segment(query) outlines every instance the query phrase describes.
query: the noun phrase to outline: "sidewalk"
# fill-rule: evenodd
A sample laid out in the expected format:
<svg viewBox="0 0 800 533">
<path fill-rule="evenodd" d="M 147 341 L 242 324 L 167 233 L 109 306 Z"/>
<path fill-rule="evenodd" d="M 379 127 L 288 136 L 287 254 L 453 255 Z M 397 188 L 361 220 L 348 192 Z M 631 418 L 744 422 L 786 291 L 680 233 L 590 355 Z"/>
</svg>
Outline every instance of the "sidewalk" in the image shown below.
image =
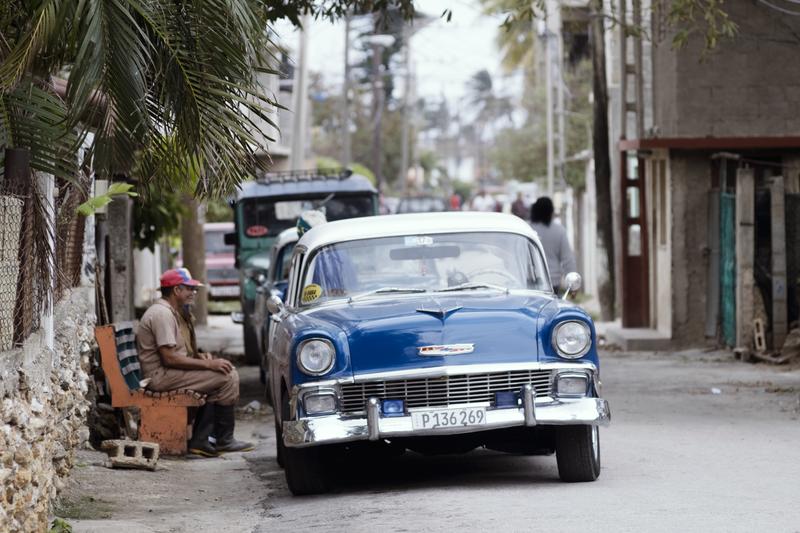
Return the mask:
<svg viewBox="0 0 800 533">
<path fill-rule="evenodd" d="M 239 367 L 242 395 L 237 412 L 236 438 L 253 441 L 257 448 L 252 452 L 227 454 L 219 458 L 201 459 L 174 457 L 160 457 L 157 471 L 110 469 L 105 466 L 105 453 L 87 450 L 79 451 L 74 469 L 53 513 L 67 521 L 76 533 L 105 533 L 111 531 L 120 533 L 225 532 L 250 532 L 264 520 L 265 500 L 270 494 L 261 472 L 272 470 L 280 472 L 274 458 L 274 438 L 270 409 L 264 405 L 256 412 L 245 411 L 240 408 L 255 400 L 261 402 L 262 396 L 257 367 Z"/>
<path fill-rule="evenodd" d="M 204 326 L 197 326 L 196 329 L 197 340 L 199 349 L 225 357 L 229 359 L 237 360 L 244 356 L 244 351 L 242 325 L 238 324 L 234 324 L 228 314 L 222 315 L 208 315 L 208 324 Z"/>
</svg>

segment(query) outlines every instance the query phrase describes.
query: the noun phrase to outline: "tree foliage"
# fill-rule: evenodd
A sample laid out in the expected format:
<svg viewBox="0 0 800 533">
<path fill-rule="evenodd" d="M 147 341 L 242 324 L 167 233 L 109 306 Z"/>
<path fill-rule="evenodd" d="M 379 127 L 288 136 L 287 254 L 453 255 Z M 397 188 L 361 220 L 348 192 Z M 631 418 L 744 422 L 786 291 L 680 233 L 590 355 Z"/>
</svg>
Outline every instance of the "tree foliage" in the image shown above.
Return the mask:
<svg viewBox="0 0 800 533">
<path fill-rule="evenodd" d="M 302 15 L 336 18 L 351 9 L 382 13 L 391 9 L 406 17 L 414 16 L 411 0 L 352 1 L 346 0 L 281 2 L 276 0 L 83 0 L 10 0 L 0 6 L 0 144 L 31 150 L 34 168 L 68 178 L 76 172 L 75 149 L 91 128 L 95 133 L 90 147 L 96 173 L 106 177 L 138 168 L 140 181 L 193 190 L 201 196 L 219 196 L 229 192 L 260 165 L 256 153 L 266 151 L 258 131 L 262 123 L 271 124 L 268 111 L 276 104 L 257 83 L 254 72 L 270 72 L 272 46 L 267 29 L 270 23 L 284 16 L 299 25 Z M 192 182 L 174 161 L 189 162 L 198 169 L 198 180 Z M 60 86 L 56 74 L 67 76 L 66 86 Z"/>
</svg>

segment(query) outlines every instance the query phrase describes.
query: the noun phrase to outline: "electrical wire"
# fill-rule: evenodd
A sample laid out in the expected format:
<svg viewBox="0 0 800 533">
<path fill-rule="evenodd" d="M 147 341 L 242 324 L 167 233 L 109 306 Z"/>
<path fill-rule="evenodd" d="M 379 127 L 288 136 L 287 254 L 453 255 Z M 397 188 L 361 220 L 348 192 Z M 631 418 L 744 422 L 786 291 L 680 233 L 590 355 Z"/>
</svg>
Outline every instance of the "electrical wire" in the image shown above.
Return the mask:
<svg viewBox="0 0 800 533">
<path fill-rule="evenodd" d="M 766 0 L 758 0 L 758 2 L 772 9 L 787 15 L 794 16 L 800 16 L 800 12 L 794 11 L 781 7 L 770 2 Z M 800 1 L 795 1 L 794 3 L 800 4 Z"/>
</svg>

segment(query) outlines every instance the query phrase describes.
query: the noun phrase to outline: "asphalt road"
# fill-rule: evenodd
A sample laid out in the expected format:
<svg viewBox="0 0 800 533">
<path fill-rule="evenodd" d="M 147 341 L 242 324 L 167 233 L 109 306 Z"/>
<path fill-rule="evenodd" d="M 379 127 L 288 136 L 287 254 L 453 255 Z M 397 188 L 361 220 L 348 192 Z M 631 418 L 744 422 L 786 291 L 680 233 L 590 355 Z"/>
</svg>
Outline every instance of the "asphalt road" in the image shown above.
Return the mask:
<svg viewBox="0 0 800 533">
<path fill-rule="evenodd" d="M 258 441 L 254 452 L 198 461 L 163 458 L 158 472 L 124 471 L 104 469 L 99 452 L 83 452 L 64 497 L 76 507 L 75 531 L 165 532 L 388 531 L 656 531 L 783 532 L 800 531 L 800 369 L 743 364 L 724 353 L 631 354 L 611 352 L 601 355 L 604 395 L 611 403 L 612 425 L 601 430 L 602 474 L 595 483 L 565 484 L 558 480 L 555 457 L 517 456 L 482 450 L 462 455 L 426 457 L 411 453 L 389 460 L 347 460 L 336 465 L 336 482 L 330 495 L 296 498 L 289 493 L 281 469 L 276 465 L 271 413 L 266 409 L 240 413 L 236 436 Z M 241 368 L 242 406 L 261 397 L 256 368 Z M 219 319 L 209 331 L 214 338 L 239 334 L 239 330 Z"/>
<path fill-rule="evenodd" d="M 602 359 L 603 394 L 611 401 L 612 426 L 601 430 L 602 474 L 595 483 L 565 484 L 558 481 L 555 457 L 515 456 L 483 450 L 464 455 L 427 457 L 411 453 L 382 463 L 353 461 L 337 466 L 337 482 L 331 495 L 293 498 L 274 459 L 274 447 L 268 444 L 246 458 L 265 489 L 265 519 L 253 531 L 339 530 L 344 531 L 485 531 L 496 529 L 504 531 L 800 531 L 800 371 L 736 363 L 726 354 L 625 354 L 611 352 Z"/>
</svg>

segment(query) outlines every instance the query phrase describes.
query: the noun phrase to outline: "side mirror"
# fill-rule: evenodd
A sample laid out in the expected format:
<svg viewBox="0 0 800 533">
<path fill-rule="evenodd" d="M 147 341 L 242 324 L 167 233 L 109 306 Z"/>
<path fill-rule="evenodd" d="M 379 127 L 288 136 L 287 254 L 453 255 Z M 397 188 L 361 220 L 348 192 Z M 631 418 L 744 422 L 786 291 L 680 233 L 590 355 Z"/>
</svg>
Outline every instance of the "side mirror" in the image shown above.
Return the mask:
<svg viewBox="0 0 800 533">
<path fill-rule="evenodd" d="M 244 313 L 238 312 L 232 312 L 230 316 L 231 316 L 231 320 L 236 324 L 244 324 L 245 319 L 244 318 Z"/>
<path fill-rule="evenodd" d="M 280 316 L 283 312 L 285 308 L 283 301 L 278 296 L 273 294 L 268 298 L 267 303 L 267 308 L 271 315 L 276 316 Z"/>
<path fill-rule="evenodd" d="M 224 236 L 224 243 L 227 245 L 232 245 L 236 246 L 238 243 L 238 238 L 236 233 L 234 232 L 230 232 L 232 233 L 225 233 Z"/>
<path fill-rule="evenodd" d="M 569 292 L 574 292 L 580 289 L 582 284 L 582 277 L 576 272 L 569 272 L 564 278 L 564 284 L 566 289 L 562 298 L 565 299 L 571 293 Z"/>
</svg>

